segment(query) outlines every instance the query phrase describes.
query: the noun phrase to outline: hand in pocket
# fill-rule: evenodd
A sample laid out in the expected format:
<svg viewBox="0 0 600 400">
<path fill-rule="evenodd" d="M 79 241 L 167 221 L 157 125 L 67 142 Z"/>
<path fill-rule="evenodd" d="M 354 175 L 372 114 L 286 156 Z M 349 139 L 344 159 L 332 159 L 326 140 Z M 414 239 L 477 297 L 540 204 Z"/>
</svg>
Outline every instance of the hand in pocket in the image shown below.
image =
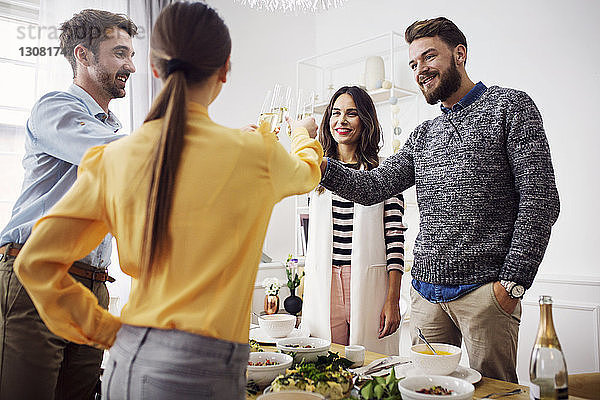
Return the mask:
<svg viewBox="0 0 600 400">
<path fill-rule="evenodd" d="M 501 285 L 499 281 L 493 282 L 493 288 L 494 294 L 499 304 L 505 312 L 509 314 L 513 313 L 518 303 L 519 299 L 515 299 L 511 298 L 505 288 Z"/>
</svg>

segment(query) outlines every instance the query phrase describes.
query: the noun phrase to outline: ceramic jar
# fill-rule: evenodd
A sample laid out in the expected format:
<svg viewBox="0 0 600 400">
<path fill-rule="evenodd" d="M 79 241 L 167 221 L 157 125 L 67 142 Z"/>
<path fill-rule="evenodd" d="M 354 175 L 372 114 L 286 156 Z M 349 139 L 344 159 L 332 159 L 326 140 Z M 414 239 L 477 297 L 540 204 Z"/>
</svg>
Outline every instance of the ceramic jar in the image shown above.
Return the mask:
<svg viewBox="0 0 600 400">
<path fill-rule="evenodd" d="M 368 91 L 380 88 L 383 82 L 385 77 L 385 73 L 384 62 L 383 58 L 379 56 L 371 56 L 366 59 L 365 66 L 365 80 L 366 88 Z"/>
</svg>

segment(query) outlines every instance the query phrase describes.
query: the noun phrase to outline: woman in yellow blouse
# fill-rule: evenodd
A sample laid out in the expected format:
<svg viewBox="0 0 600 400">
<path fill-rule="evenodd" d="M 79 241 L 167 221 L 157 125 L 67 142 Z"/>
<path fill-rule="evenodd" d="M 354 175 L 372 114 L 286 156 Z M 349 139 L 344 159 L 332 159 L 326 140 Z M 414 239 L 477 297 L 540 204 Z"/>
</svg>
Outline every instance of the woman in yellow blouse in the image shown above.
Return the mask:
<svg viewBox="0 0 600 400">
<path fill-rule="evenodd" d="M 218 95 L 227 78 L 231 45 L 228 29 L 216 12 L 205 4 L 177 2 L 165 8 L 157 20 L 151 39 L 151 63 L 154 74 L 165 83 L 142 127 L 128 137 L 104 146 L 92 148 L 82 159 L 76 184 L 38 224 L 16 260 L 15 270 L 50 330 L 71 341 L 110 349 L 110 360 L 103 377 L 103 394 L 109 399 L 132 398 L 188 399 L 211 398 L 244 399 L 249 323 L 253 287 L 269 218 L 274 204 L 287 196 L 312 190 L 320 180 L 321 146 L 314 138 L 317 128 L 313 118 L 297 122 L 293 131 L 291 156 L 280 145 L 273 134 L 261 128 L 251 133 L 222 127 L 211 120 L 206 109 Z M 96 298 L 68 274 L 69 266 L 92 250 L 108 231 L 115 236 L 122 270 L 133 278 L 132 293 L 119 319 L 98 306 Z"/>
</svg>

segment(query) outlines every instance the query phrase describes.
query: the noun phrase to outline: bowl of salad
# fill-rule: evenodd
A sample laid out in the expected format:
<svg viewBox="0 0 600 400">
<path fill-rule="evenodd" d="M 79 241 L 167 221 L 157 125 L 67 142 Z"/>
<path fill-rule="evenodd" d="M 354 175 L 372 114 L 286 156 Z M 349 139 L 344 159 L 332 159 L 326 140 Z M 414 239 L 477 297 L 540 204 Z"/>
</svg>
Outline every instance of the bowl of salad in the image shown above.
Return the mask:
<svg viewBox="0 0 600 400">
<path fill-rule="evenodd" d="M 398 382 L 398 386 L 403 399 L 406 400 L 441 400 L 445 399 L 452 400 L 468 400 L 472 399 L 474 391 L 474 385 L 465 380 L 449 376 L 424 375 L 426 376 L 418 376 L 408 377 Z"/>
<path fill-rule="evenodd" d="M 249 381 L 252 380 L 260 387 L 265 387 L 271 384 L 274 379 L 281 374 L 285 374 L 286 369 L 292 365 L 293 360 L 291 356 L 282 353 L 268 352 L 250 352 L 247 370 L 247 376 Z"/>
<path fill-rule="evenodd" d="M 286 354 L 293 355 L 295 362 L 306 361 L 316 361 L 319 356 L 325 356 L 327 355 L 331 345 L 331 341 L 325 339 L 313 337 L 303 338 L 297 337 L 295 338 L 285 338 L 277 341 L 277 349 Z"/>
</svg>

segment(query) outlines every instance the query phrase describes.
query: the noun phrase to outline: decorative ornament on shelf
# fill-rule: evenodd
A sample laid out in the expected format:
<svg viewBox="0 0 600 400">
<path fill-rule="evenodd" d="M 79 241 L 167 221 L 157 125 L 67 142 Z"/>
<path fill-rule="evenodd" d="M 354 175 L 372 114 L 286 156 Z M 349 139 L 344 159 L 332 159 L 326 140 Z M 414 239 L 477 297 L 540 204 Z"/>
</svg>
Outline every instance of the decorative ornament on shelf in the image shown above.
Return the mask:
<svg viewBox="0 0 600 400">
<path fill-rule="evenodd" d="M 265 278 L 262 283 L 262 285 L 265 289 L 264 311 L 268 314 L 275 314 L 279 309 L 279 298 L 278 296 L 281 286 L 278 279 L 274 277 L 269 278 Z"/>
<path fill-rule="evenodd" d="M 296 289 L 300 284 L 301 280 L 305 274 L 303 270 L 301 275 L 298 274 L 298 260 L 291 255 L 290 253 L 286 262 L 286 271 L 288 279 L 287 285 L 290 290 L 290 296 L 284 300 L 284 307 L 286 311 L 290 314 L 295 315 L 302 310 L 302 299 L 294 294 Z"/>
<path fill-rule="evenodd" d="M 369 91 L 377 89 L 382 87 L 383 82 L 385 78 L 385 70 L 384 61 L 382 57 L 378 56 L 371 56 L 366 59 L 365 64 L 365 77 L 366 89 Z"/>
<path fill-rule="evenodd" d="M 271 12 L 296 13 L 310 13 L 308 12 L 316 13 L 327 10 L 331 8 L 336 8 L 342 6 L 347 0 L 234 0 L 236 2 L 254 9 L 263 10 Z"/>
</svg>

